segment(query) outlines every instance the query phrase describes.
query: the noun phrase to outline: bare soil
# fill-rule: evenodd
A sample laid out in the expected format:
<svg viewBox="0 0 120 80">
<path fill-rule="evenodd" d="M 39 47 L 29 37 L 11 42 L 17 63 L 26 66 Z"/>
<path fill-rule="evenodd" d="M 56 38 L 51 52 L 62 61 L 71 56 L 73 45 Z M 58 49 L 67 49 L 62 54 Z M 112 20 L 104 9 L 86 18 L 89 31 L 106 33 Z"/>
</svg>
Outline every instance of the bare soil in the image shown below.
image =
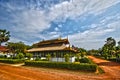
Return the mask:
<svg viewBox="0 0 120 80">
<path fill-rule="evenodd" d="M 103 74 L 98 74 L 86 72 L 77 71 L 63 70 L 58 69 L 42 68 L 27 67 L 25 66 L 13 66 L 0 63 L 0 80 L 114 80 L 112 79 L 116 80 L 120 80 L 120 64 L 113 62 L 108 61 L 96 58 L 92 56 L 89 56 L 89 58 L 90 58 L 96 63 L 103 69 L 105 70 L 105 73 Z"/>
</svg>

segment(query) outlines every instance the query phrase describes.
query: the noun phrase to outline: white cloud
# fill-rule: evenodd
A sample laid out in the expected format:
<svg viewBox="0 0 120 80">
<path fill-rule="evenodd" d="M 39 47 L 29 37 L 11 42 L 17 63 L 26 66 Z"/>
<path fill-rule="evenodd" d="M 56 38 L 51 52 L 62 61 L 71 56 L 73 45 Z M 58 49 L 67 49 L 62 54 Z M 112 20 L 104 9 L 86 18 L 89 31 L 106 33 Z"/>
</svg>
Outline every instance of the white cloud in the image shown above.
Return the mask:
<svg viewBox="0 0 120 80">
<path fill-rule="evenodd" d="M 110 0 L 88 0 L 90 1 L 86 0 L 71 0 L 70 2 L 68 1 L 63 2 L 54 6 L 50 8 L 50 12 L 49 14 L 50 18 L 54 20 L 55 19 L 59 17 L 60 21 L 62 17 L 63 21 L 64 21 L 64 19 L 68 18 L 68 17 L 72 19 L 77 19 L 75 18 L 83 14 L 88 13 L 93 14 L 95 14 L 93 15 L 98 14 L 102 12 L 106 10 L 105 9 L 119 2 L 120 2 L 119 0 L 118 1 L 114 0 L 108 1 Z"/>
<path fill-rule="evenodd" d="M 97 49 L 103 46 L 104 44 L 105 38 L 107 37 L 99 38 L 106 35 L 107 34 L 109 34 L 115 32 L 120 29 L 119 23 L 120 23 L 119 19 L 118 21 L 114 21 L 105 25 L 104 26 L 103 28 L 101 23 L 101 25 L 99 24 L 95 24 L 91 25 L 91 26 L 95 25 L 93 26 L 97 25 L 95 26 L 100 25 L 96 28 L 97 27 L 93 28 L 92 28 L 83 32 L 81 32 L 71 35 L 69 35 L 70 42 L 75 45 L 79 47 L 82 47 L 88 49 L 93 49 L 91 48 Z M 116 40 L 117 38 L 117 42 L 120 38 L 118 38 L 118 37 L 119 36 L 112 36 L 115 37 Z M 110 37 L 109 35 L 108 37 Z"/>
<path fill-rule="evenodd" d="M 89 0 L 91 1 L 85 0 L 73 0 L 69 1 L 65 1 L 61 3 L 55 5 L 51 7 L 50 6 L 49 12 L 46 13 L 46 10 L 33 10 L 35 9 L 27 10 L 25 8 L 25 10 L 21 12 L 14 15 L 12 16 L 14 16 L 14 20 L 13 20 L 16 25 L 17 22 L 17 25 L 15 26 L 22 27 L 15 30 L 24 31 L 24 29 L 27 33 L 27 31 L 30 32 L 40 32 L 51 27 L 50 26 L 51 21 L 53 21 L 58 18 L 58 20 L 65 21 L 63 20 L 69 17 L 71 18 L 75 18 L 79 16 L 87 11 L 88 12 L 93 12 L 93 13 L 97 11 L 99 12 L 99 11 L 104 9 L 115 4 L 116 3 L 120 2 L 120 1 L 112 0 L 111 1 L 107 0 Z M 13 10 L 16 10 L 15 6 L 13 7 L 12 5 L 8 4 L 8 7 Z M 64 18 L 64 19 L 62 18 L 63 16 Z M 36 5 L 31 5 L 34 6 Z"/>
<path fill-rule="evenodd" d="M 29 32 L 34 32 L 32 33 L 40 32 L 50 27 L 50 25 L 49 27 L 50 21 L 48 21 L 46 16 L 44 15 L 44 11 L 29 10 L 24 10 L 24 11 L 19 13 L 15 15 L 13 15 L 14 21 L 13 19 L 13 24 L 16 24 L 16 30 L 20 31 Z"/>
<path fill-rule="evenodd" d="M 55 27 L 55 31 L 59 31 L 59 28 L 57 27 Z"/>
<path fill-rule="evenodd" d="M 9 9 L 7 10 L 13 14 L 11 15 L 13 19 L 14 20 L 10 21 L 13 25 L 14 24 L 13 28 L 12 28 L 14 32 L 16 32 L 20 33 L 16 35 L 20 38 L 14 38 L 13 37 L 13 41 L 15 41 L 22 40 L 21 38 L 23 38 L 23 40 L 28 40 L 31 39 L 38 38 L 47 39 L 51 37 L 52 38 L 60 36 L 63 33 L 57 32 L 52 32 L 49 34 L 45 34 L 39 33 L 45 30 L 50 28 L 52 20 L 53 21 L 57 21 L 66 22 L 64 21 L 68 18 L 70 18 L 74 20 L 83 14 L 90 14 L 97 15 L 103 12 L 109 7 L 114 5 L 119 2 L 120 2 L 120 0 L 83 0 L 73 0 L 69 1 L 65 1 L 58 4 L 54 5 L 46 10 L 40 9 L 39 5 L 36 10 L 35 8 L 36 6 L 31 4 L 31 9 L 26 9 L 22 7 L 23 8 L 16 7 L 9 4 L 7 5 Z M 112 22 L 107 24 L 109 25 L 105 26 L 107 21 L 116 17 L 119 19 L 120 17 L 119 17 L 120 15 L 118 13 L 118 18 L 117 16 L 109 17 L 105 18 L 100 21 L 102 22 L 97 24 L 95 23 L 89 26 L 92 28 L 83 32 L 76 33 L 72 35 L 69 36 L 69 37 L 72 43 L 77 45 L 80 43 L 81 43 L 80 46 L 87 47 L 91 48 L 91 45 L 96 46 L 94 45 L 102 44 L 102 40 L 104 39 L 99 40 L 98 37 L 102 36 L 106 34 L 114 31 L 117 29 L 120 22 L 115 22 L 117 23 Z M 12 13 L 18 9 L 19 8 L 20 12 L 14 13 Z M 56 26 L 55 31 L 58 31 L 58 29 Z M 61 25 L 57 27 L 59 27 L 59 28 L 63 28 L 62 27 Z M 93 43 L 93 40 L 95 40 L 96 43 Z M 73 31 L 69 32 L 72 33 L 72 32 Z M 104 26 L 106 27 L 103 27 Z M 89 43 L 91 44 L 88 44 Z"/>
</svg>

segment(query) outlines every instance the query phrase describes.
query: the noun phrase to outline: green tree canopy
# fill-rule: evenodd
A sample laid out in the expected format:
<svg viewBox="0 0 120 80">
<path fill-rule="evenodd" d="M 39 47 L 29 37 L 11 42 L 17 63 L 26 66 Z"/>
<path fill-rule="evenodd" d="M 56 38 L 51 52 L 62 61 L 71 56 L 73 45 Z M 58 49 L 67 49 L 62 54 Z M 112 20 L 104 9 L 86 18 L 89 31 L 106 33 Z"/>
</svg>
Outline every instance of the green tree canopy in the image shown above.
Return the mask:
<svg viewBox="0 0 120 80">
<path fill-rule="evenodd" d="M 85 52 L 87 52 L 87 50 L 83 48 L 78 48 L 78 49 L 80 53 Z"/>
<path fill-rule="evenodd" d="M 16 53 L 20 53 L 18 52 L 24 53 L 24 50 L 29 48 L 29 46 L 24 44 L 23 42 L 19 42 L 13 43 L 14 42 L 9 42 L 6 44 L 8 48 L 9 48 L 11 52 Z"/>
<path fill-rule="evenodd" d="M 116 42 L 114 38 L 110 37 L 106 39 L 106 41 L 105 46 L 109 47 L 111 50 L 116 44 Z"/>
<path fill-rule="evenodd" d="M 33 54 L 29 53 L 26 53 L 26 57 L 28 57 L 29 61 L 33 56 Z"/>
<path fill-rule="evenodd" d="M 9 40 L 10 36 L 10 32 L 5 30 L 0 29 L 0 46 L 3 42 L 7 42 Z"/>
<path fill-rule="evenodd" d="M 105 42 L 106 42 L 102 48 L 102 55 L 107 59 L 108 56 L 109 58 L 113 56 L 115 54 L 116 46 L 116 42 L 114 38 L 110 37 L 108 37 Z"/>
</svg>

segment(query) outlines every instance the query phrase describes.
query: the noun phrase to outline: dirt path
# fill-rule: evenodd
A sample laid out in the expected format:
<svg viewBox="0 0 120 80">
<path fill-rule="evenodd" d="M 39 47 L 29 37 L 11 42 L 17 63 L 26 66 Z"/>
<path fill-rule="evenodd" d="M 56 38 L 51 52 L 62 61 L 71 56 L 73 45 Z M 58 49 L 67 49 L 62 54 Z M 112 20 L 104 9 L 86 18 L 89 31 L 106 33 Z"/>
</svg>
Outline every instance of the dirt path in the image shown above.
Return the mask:
<svg viewBox="0 0 120 80">
<path fill-rule="evenodd" d="M 60 70 L 45 68 L 38 68 L 28 67 L 18 66 L 14 66 L 3 64 L 0 63 L 0 80 L 114 80 L 112 79 L 116 80 L 120 80 L 120 65 L 113 62 L 109 62 L 105 60 L 95 58 L 91 56 L 88 56 L 92 59 L 94 59 L 92 60 L 101 66 L 99 67 L 102 67 L 105 71 L 107 73 L 103 74 L 100 74 L 98 75 L 94 73 L 86 73 L 71 71 L 64 70 Z"/>
<path fill-rule="evenodd" d="M 90 60 L 91 59 L 102 68 L 105 72 L 104 76 L 108 77 L 110 79 L 111 78 L 115 79 L 120 80 L 120 64 L 118 63 L 105 60 L 98 58 L 92 57 L 94 56 L 89 56 Z"/>
</svg>

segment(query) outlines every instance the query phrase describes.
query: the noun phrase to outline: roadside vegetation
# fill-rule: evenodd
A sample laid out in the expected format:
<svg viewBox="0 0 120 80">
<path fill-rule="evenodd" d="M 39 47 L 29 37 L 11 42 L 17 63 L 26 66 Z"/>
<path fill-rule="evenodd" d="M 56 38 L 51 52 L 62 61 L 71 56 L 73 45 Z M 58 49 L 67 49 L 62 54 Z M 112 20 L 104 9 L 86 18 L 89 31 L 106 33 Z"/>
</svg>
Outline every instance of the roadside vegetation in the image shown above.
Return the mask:
<svg viewBox="0 0 120 80">
<path fill-rule="evenodd" d="M 108 60 L 120 63 L 120 41 L 116 42 L 116 40 L 114 38 L 110 37 L 106 39 L 105 43 L 102 47 L 102 48 L 97 49 L 99 50 L 95 50 L 93 49 L 88 51 L 89 55 L 95 55 L 93 56 L 97 57 Z"/>
</svg>

